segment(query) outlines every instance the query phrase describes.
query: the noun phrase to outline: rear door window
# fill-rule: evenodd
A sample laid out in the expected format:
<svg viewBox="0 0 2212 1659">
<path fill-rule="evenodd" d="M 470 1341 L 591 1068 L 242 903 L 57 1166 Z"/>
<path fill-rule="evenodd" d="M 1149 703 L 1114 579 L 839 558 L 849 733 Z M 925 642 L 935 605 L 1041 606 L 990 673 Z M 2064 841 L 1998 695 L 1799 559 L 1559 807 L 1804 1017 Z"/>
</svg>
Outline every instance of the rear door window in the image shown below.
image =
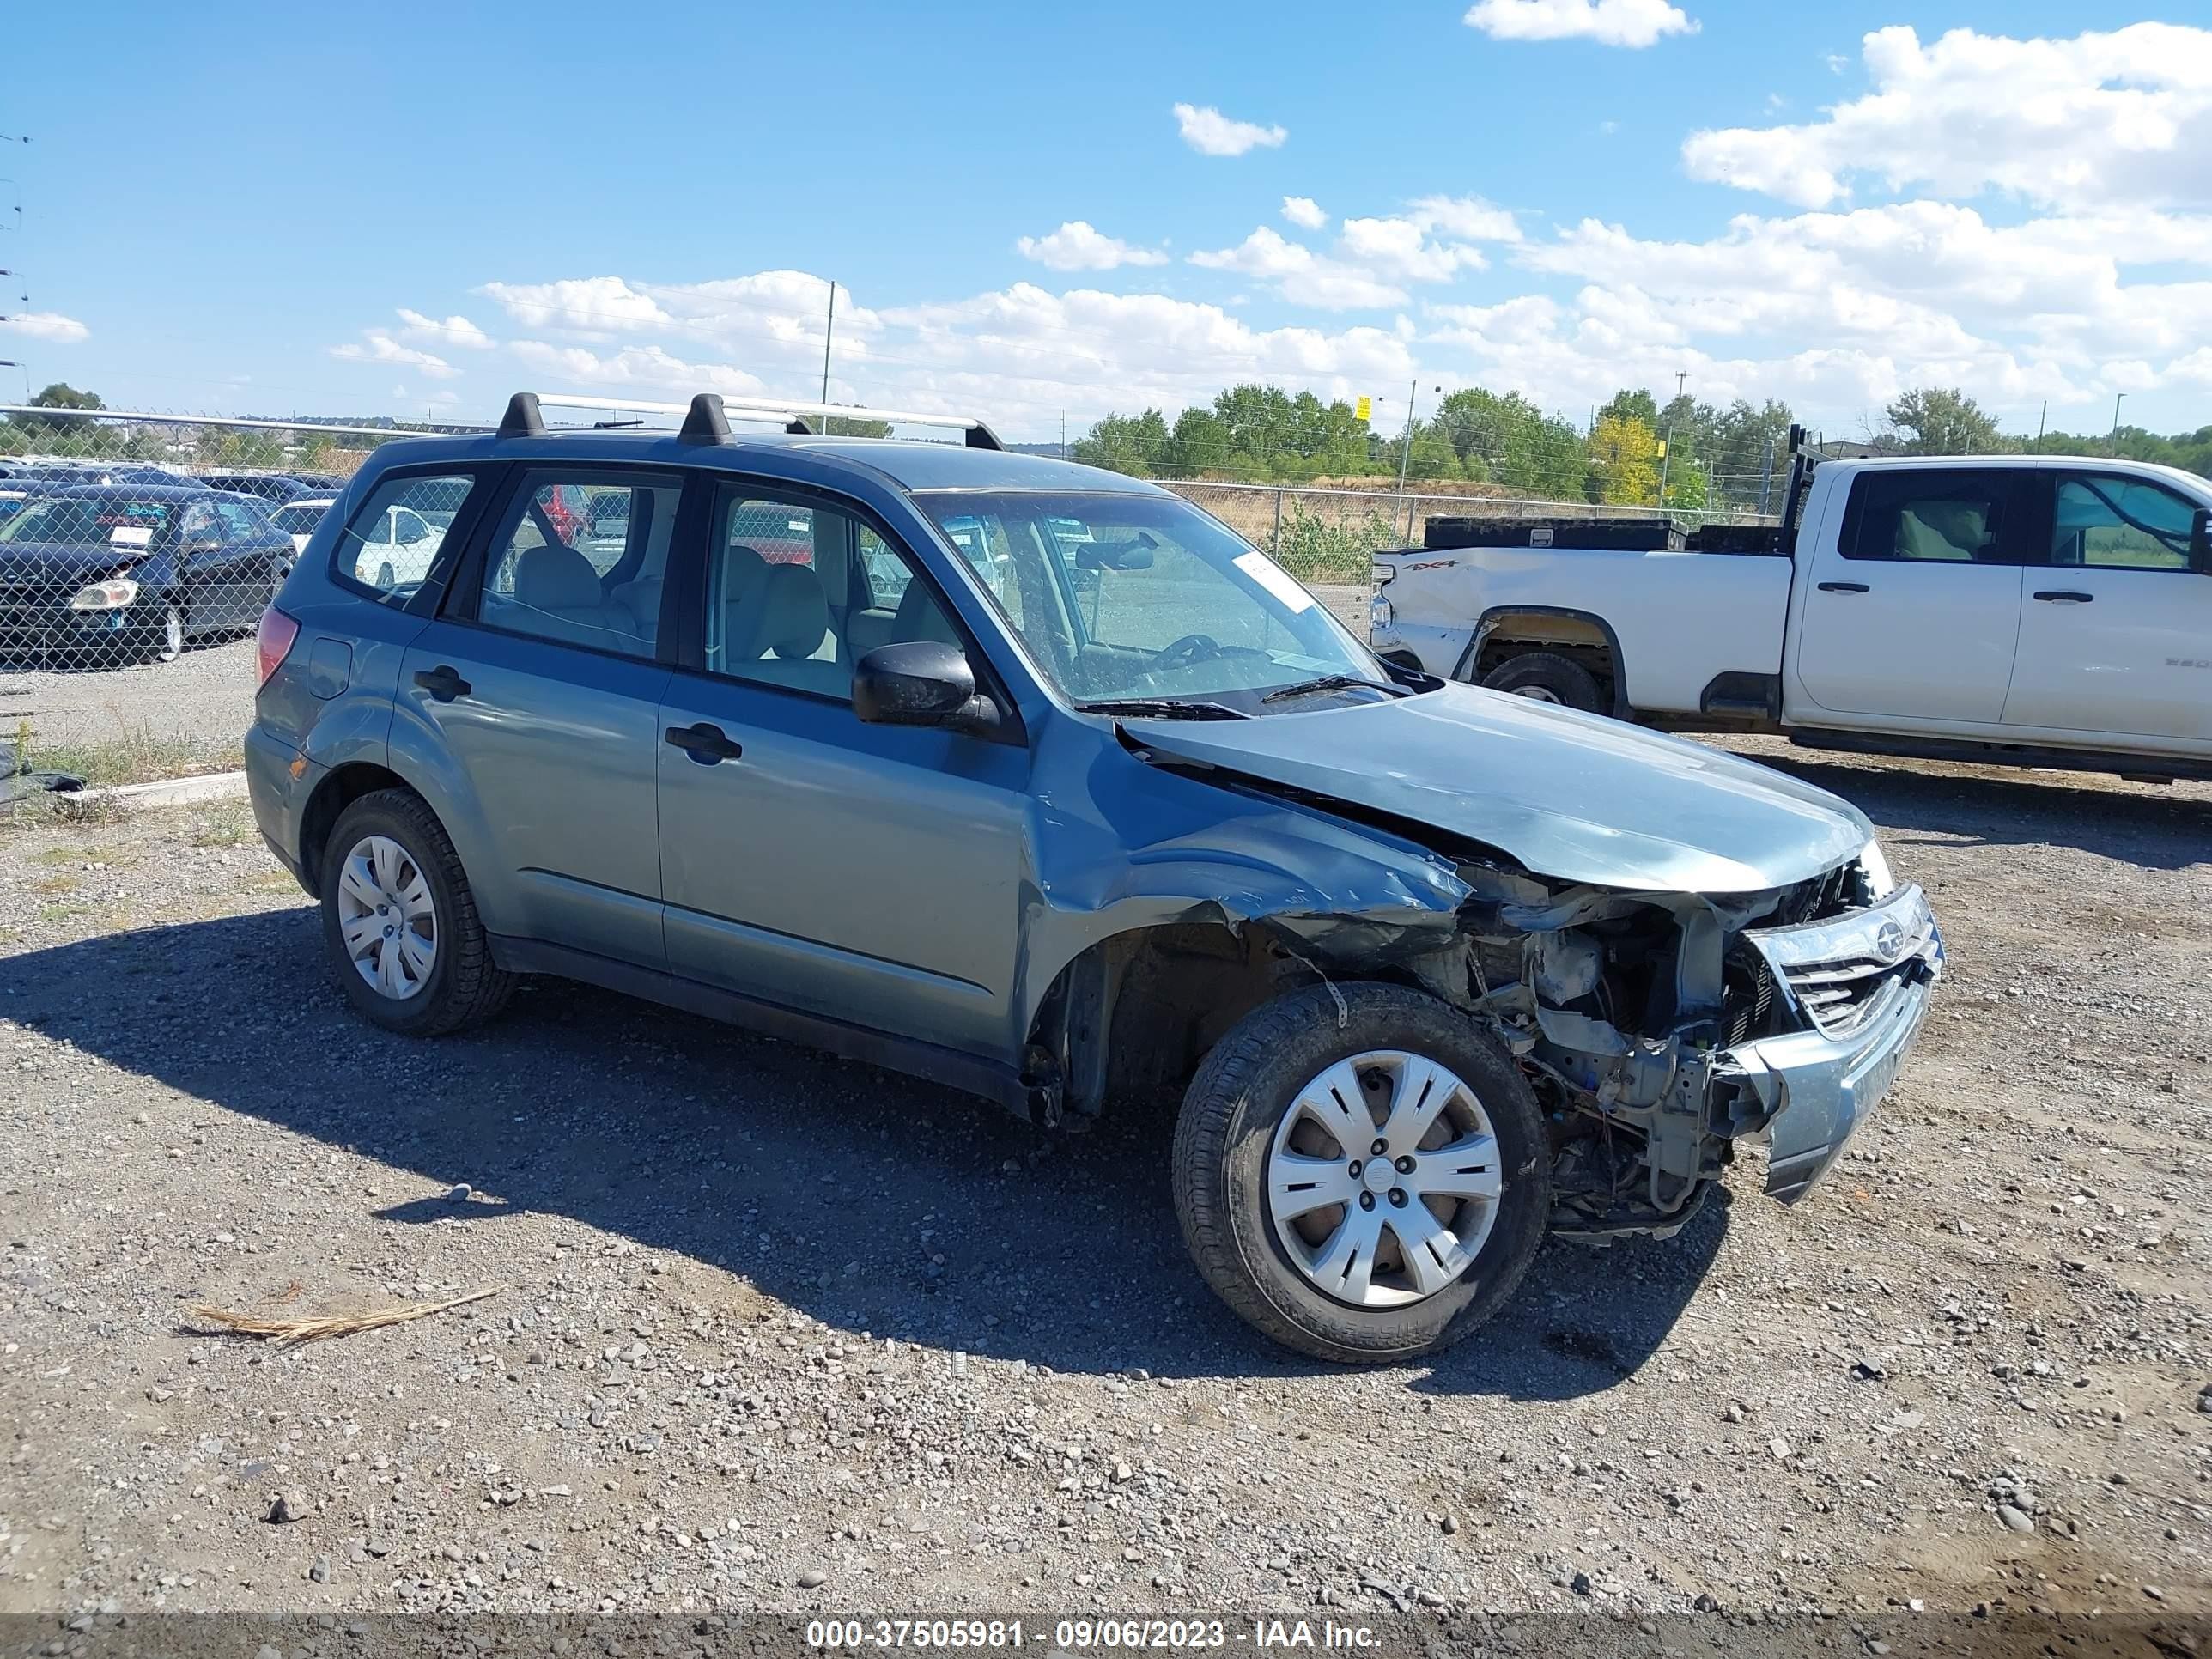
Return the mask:
<svg viewBox="0 0 2212 1659">
<path fill-rule="evenodd" d="M 1923 470 L 1869 470 L 1854 481 L 1839 547 L 1844 558 L 1864 561 L 2017 565 L 2027 562 L 2017 473 L 1949 467 L 1932 467 Z"/>
</svg>

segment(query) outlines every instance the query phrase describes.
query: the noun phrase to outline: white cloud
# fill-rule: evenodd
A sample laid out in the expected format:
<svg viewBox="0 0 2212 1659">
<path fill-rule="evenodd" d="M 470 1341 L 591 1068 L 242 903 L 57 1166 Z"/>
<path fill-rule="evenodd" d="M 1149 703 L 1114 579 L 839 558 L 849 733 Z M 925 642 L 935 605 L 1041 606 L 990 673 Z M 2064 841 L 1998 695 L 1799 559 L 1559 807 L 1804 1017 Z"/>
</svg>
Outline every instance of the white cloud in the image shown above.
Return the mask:
<svg viewBox="0 0 2212 1659">
<path fill-rule="evenodd" d="M 1280 215 L 1287 222 L 1297 227 L 1310 230 L 1318 230 L 1328 223 L 1329 215 L 1311 198 L 1286 196 L 1282 198 Z"/>
<path fill-rule="evenodd" d="M 2166 23 L 2139 23 L 2113 32 L 2021 40 L 1954 29 L 1924 47 L 1911 26 L 1887 27 L 1864 36 L 1862 54 L 1875 89 L 1803 125 L 1697 131 L 1683 144 L 1683 159 L 1692 177 L 1761 191 L 1801 206 L 1825 206 L 1849 195 L 1853 175 L 1871 176 L 1893 191 L 1917 187 L 1954 199 L 1994 188 L 2044 204 L 2093 210 L 2117 204 L 2212 206 L 2212 30 Z"/>
<path fill-rule="evenodd" d="M 1135 246 L 1099 232 L 1085 221 L 1064 222 L 1056 230 L 1043 237 L 1021 236 L 1017 244 L 1018 251 L 1027 258 L 1056 270 L 1103 270 L 1125 266 L 1154 266 L 1167 264 L 1169 256 L 1159 251 Z"/>
<path fill-rule="evenodd" d="M 1225 117 L 1218 108 L 1177 103 L 1173 107 L 1183 143 L 1200 154 L 1216 156 L 1238 156 L 1257 148 L 1281 147 L 1288 137 L 1288 130 L 1279 125 L 1264 125 Z"/>
<path fill-rule="evenodd" d="M 1667 34 L 1695 33 L 1699 27 L 1678 7 L 1662 0 L 1480 0 L 1465 15 L 1462 21 L 1496 40 L 1529 40 L 1588 39 L 1603 45 L 1636 48 L 1648 47 Z"/>
<path fill-rule="evenodd" d="M 1461 270 L 1482 270 L 1487 262 L 1478 250 L 1466 246 L 1441 244 L 1429 240 L 1422 225 L 1411 219 L 1391 217 L 1346 218 L 1337 246 L 1346 260 L 1364 269 L 1410 282 L 1437 282 L 1448 280 Z"/>
<path fill-rule="evenodd" d="M 1291 242 L 1268 227 L 1259 227 L 1234 248 L 1193 252 L 1189 263 L 1204 268 L 1234 270 L 1273 283 L 1278 293 L 1291 303 L 1334 310 L 1384 307 L 1404 303 L 1407 291 L 1359 268 L 1317 253 L 1302 245 Z"/>
<path fill-rule="evenodd" d="M 348 343 L 329 348 L 331 356 L 347 361 L 410 365 L 426 376 L 440 379 L 454 377 L 461 372 L 435 355 L 399 343 L 383 330 L 364 331 L 364 343 Z"/>
<path fill-rule="evenodd" d="M 397 313 L 404 325 L 399 332 L 403 337 L 426 343 L 472 349 L 490 349 L 495 343 L 489 336 L 467 318 L 454 314 L 440 320 L 402 307 Z"/>
<path fill-rule="evenodd" d="M 604 356 L 580 346 L 564 346 L 533 340 L 514 341 L 510 349 L 526 364 L 560 377 L 562 384 L 550 390 L 607 392 L 617 396 L 638 388 L 686 393 L 704 390 L 730 394 L 758 395 L 769 390 L 757 375 L 730 363 L 686 362 L 658 345 L 629 346 Z"/>
<path fill-rule="evenodd" d="M 555 326 L 604 337 L 615 331 L 631 331 L 665 325 L 672 319 L 651 296 L 616 276 L 599 276 L 531 284 L 485 283 L 477 291 L 501 304 L 520 325 L 535 328 Z"/>
<path fill-rule="evenodd" d="M 78 343 L 88 337 L 90 331 L 83 323 L 61 313 L 50 312 L 14 313 L 0 319 L 0 330 L 51 343 L 67 344 Z"/>
<path fill-rule="evenodd" d="M 1481 198 L 1431 196 L 1416 199 L 1409 205 L 1408 216 L 1423 228 L 1441 232 L 1463 240 L 1519 242 L 1523 234 L 1512 212 Z"/>
</svg>

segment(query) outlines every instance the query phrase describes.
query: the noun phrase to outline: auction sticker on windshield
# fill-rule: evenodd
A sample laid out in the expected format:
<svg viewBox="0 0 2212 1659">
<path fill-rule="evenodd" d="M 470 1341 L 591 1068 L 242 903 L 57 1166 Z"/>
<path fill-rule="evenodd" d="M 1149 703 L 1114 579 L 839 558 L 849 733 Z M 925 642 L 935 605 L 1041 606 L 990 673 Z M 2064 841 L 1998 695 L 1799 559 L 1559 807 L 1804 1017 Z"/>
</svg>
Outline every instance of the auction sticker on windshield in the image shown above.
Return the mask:
<svg viewBox="0 0 2212 1659">
<path fill-rule="evenodd" d="M 1296 580 L 1265 554 L 1255 550 L 1236 557 L 1232 563 L 1243 574 L 1267 589 L 1272 595 L 1296 613 L 1312 609 L 1316 602 L 1312 595 Z"/>
</svg>

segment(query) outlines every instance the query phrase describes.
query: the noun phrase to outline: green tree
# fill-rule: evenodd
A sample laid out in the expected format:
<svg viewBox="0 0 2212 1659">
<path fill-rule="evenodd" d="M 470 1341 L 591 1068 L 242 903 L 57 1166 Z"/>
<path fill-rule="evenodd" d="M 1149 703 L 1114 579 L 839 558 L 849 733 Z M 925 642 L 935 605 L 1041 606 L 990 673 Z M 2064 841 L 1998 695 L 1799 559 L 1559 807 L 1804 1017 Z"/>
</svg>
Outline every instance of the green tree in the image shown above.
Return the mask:
<svg viewBox="0 0 2212 1659">
<path fill-rule="evenodd" d="M 1231 447 L 1231 428 L 1212 409 L 1194 407 L 1185 409 L 1176 420 L 1170 434 L 1165 467 L 1170 477 L 1195 477 L 1223 471 L 1229 462 Z"/>
<path fill-rule="evenodd" d="M 1647 390 L 1624 389 L 1619 391 L 1598 412 L 1598 420 L 1636 421 L 1656 432 L 1660 423 L 1658 407 L 1653 394 Z"/>
<path fill-rule="evenodd" d="M 1164 416 L 1158 409 L 1148 409 L 1138 416 L 1109 415 L 1099 421 L 1074 446 L 1074 459 L 1085 464 L 1139 477 L 1153 476 L 1168 442 L 1169 431 Z"/>
<path fill-rule="evenodd" d="M 1586 470 L 1583 439 L 1568 422 L 1546 415 L 1518 393 L 1498 394 L 1479 388 L 1465 388 L 1445 396 L 1439 406 L 1434 425 L 1445 434 L 1470 477 L 1488 477 L 1517 495 L 1565 500 L 1582 496 Z"/>
<path fill-rule="evenodd" d="M 1904 437 L 1904 453 L 1915 455 L 1937 455 L 2007 453 L 2017 446 L 1999 431 L 1996 422 L 1958 388 L 1928 387 L 1911 390 L 1887 407 L 1887 420 Z"/>
<path fill-rule="evenodd" d="M 58 441 L 66 439 L 71 453 L 107 453 L 115 441 L 111 430 L 94 422 L 64 419 L 51 419 L 27 414 L 13 416 L 4 425 L 8 448 L 16 453 L 54 446 Z M 58 382 L 49 384 L 27 401 L 34 406 L 64 410 L 102 410 L 106 406 L 99 396 Z"/>
<path fill-rule="evenodd" d="M 1659 440 L 1650 424 L 1639 419 L 1616 415 L 1600 415 L 1588 443 L 1592 501 L 1611 504 L 1653 506 L 1658 500 Z"/>
</svg>

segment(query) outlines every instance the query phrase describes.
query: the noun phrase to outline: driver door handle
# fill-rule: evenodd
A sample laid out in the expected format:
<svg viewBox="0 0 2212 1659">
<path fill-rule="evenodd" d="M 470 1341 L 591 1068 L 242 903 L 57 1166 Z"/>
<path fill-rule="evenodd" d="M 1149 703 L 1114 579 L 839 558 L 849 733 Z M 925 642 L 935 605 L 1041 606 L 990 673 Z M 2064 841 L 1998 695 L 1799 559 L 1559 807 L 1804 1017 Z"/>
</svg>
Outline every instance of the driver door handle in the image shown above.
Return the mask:
<svg viewBox="0 0 2212 1659">
<path fill-rule="evenodd" d="M 454 668 L 448 665 L 440 665 L 432 670 L 416 672 L 414 678 L 415 684 L 429 693 L 434 700 L 448 702 L 470 694 L 471 688 L 470 683 L 461 678 Z"/>
<path fill-rule="evenodd" d="M 1830 592 L 1865 593 L 1870 591 L 1869 584 L 1848 581 L 1823 581 L 1817 584 L 1819 591 Z"/>
<path fill-rule="evenodd" d="M 724 759 L 733 760 L 742 758 L 742 745 L 727 736 L 718 726 L 702 721 L 688 727 L 668 727 L 665 732 L 665 742 L 687 753 L 695 763 L 713 766 Z"/>
<path fill-rule="evenodd" d="M 2093 602 L 2094 595 L 2087 592 L 2068 590 L 2042 590 L 2034 592 L 2033 597 L 2038 601 L 2075 604 L 2085 604 Z"/>
</svg>

